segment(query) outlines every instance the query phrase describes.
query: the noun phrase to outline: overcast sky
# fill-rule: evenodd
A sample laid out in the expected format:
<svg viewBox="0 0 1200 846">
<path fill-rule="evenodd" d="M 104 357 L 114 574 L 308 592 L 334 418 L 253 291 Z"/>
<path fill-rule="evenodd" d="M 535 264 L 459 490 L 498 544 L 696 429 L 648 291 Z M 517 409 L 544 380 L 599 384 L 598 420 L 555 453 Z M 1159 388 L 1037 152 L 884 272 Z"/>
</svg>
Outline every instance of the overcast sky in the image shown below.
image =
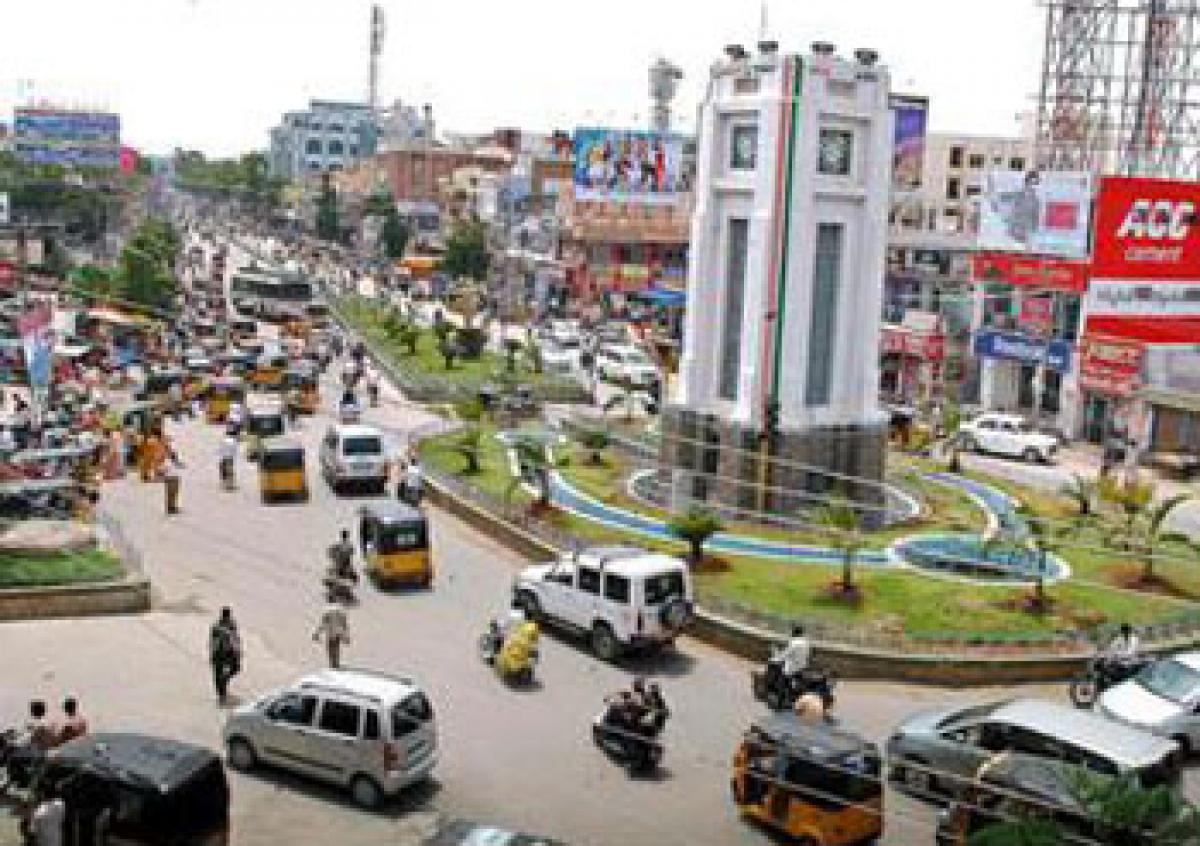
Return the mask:
<svg viewBox="0 0 1200 846">
<path fill-rule="evenodd" d="M 126 143 L 151 152 L 166 152 L 178 145 L 223 155 L 266 146 L 266 132 L 284 110 L 304 107 L 308 98 L 361 99 L 366 95 L 369 0 L 6 0 L 0 4 L 0 119 L 10 120 L 12 106 L 31 97 L 67 104 L 107 107 L 122 113 Z M 708 67 L 725 44 L 758 40 L 760 0 L 607 0 L 593 4 L 556 0 L 381 0 L 388 21 L 380 85 L 381 101 L 432 102 L 439 130 L 484 131 L 501 125 L 545 129 L 586 124 L 641 125 L 648 114 L 646 67 L 659 54 L 676 62 L 686 72 L 675 110 L 680 127 L 691 128 Z M 805 50 L 814 39 L 833 41 L 845 54 L 862 45 L 876 48 L 892 71 L 895 90 L 929 95 L 933 129 L 1005 134 L 1015 131 L 1015 114 L 1030 109 L 1038 79 L 1043 17 L 1033 0 L 991 0 L 985 11 L 964 0 L 774 0 L 769 4 L 768 29 L 784 50 Z"/>
</svg>

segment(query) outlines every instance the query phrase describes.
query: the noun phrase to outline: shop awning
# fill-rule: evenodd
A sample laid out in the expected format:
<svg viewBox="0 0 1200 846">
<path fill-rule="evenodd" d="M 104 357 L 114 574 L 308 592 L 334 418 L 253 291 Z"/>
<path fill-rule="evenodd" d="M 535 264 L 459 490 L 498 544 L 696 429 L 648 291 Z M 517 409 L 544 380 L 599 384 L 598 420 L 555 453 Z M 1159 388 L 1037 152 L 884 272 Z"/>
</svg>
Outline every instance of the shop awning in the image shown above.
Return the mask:
<svg viewBox="0 0 1200 846">
<path fill-rule="evenodd" d="M 654 287 L 636 293 L 636 298 L 653 305 L 667 307 L 684 307 L 687 298 L 686 291 Z"/>
<path fill-rule="evenodd" d="M 1200 394 L 1153 387 L 1144 387 L 1139 396 L 1148 403 L 1185 411 L 1200 413 Z"/>
</svg>

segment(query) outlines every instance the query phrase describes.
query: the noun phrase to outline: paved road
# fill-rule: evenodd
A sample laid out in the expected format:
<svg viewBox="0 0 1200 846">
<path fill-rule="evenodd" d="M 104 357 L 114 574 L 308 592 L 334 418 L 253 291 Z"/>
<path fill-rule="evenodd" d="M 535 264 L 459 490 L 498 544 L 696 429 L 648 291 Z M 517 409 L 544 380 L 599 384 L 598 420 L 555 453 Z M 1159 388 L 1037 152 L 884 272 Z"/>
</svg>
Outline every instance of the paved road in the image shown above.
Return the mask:
<svg viewBox="0 0 1200 846">
<path fill-rule="evenodd" d="M 539 689 L 521 693 L 502 686 L 478 660 L 473 643 L 486 618 L 504 608 L 517 557 L 436 510 L 432 530 L 437 576 L 432 592 L 384 594 L 366 586 L 352 616 L 351 663 L 413 674 L 425 683 L 438 710 L 443 751 L 435 788 L 374 815 L 357 811 L 336 791 L 271 774 L 233 775 L 236 844 L 413 842 L 434 811 L 558 836 L 575 843 L 670 844 L 767 842 L 737 819 L 727 796 L 728 761 L 740 732 L 758 710 L 748 694 L 748 664 L 685 639 L 677 653 L 619 668 L 599 663 L 572 641 L 546 637 Z M 321 651 L 309 636 L 322 602 L 319 582 L 324 550 L 340 527 L 350 525 L 358 500 L 335 498 L 311 471 L 312 501 L 306 505 L 260 506 L 253 484 L 252 465 L 240 463 L 238 492 L 221 492 L 215 470 L 219 428 L 192 421 L 171 429 L 185 464 L 181 515 L 162 517 L 161 487 L 127 480 L 106 488 L 105 502 L 143 551 L 155 588 L 155 614 L 95 621 L 19 624 L 5 627 L 6 683 L 0 691 L 0 713 L 16 715 L 33 692 L 55 699 L 69 691 L 83 697 L 97 726 L 165 732 L 216 746 L 221 717 L 209 688 L 205 655 L 205 627 L 223 604 L 232 606 L 247 636 L 247 671 L 233 683 L 238 696 L 251 697 L 321 664 Z M 631 780 L 591 747 L 586 728 L 604 693 L 628 684 L 633 670 L 660 678 L 677 715 L 667 730 L 666 770 L 659 779 Z M 951 698 L 971 701 L 989 695 L 875 684 L 844 684 L 840 711 L 846 721 L 879 739 L 908 711 Z M 899 796 L 890 803 L 888 844 L 927 843 L 928 810 Z M 426 415 L 391 395 L 367 417 L 387 426 L 397 441 Z M 329 419 L 327 412 L 304 421 L 299 434 L 315 457 L 315 444 Z"/>
</svg>

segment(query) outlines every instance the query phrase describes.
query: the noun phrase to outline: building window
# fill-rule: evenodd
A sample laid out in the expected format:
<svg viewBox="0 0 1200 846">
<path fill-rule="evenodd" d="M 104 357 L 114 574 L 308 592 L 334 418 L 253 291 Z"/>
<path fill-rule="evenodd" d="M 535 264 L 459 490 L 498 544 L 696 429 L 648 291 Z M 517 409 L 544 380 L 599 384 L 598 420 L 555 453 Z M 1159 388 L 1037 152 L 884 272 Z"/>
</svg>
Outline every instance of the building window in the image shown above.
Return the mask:
<svg viewBox="0 0 1200 846">
<path fill-rule="evenodd" d="M 1020 157 L 1012 157 L 1009 162 L 1009 168 L 1014 171 L 1024 172 L 1026 168 L 1026 163 L 1024 158 Z"/>
<path fill-rule="evenodd" d="M 721 399 L 736 400 L 738 394 L 744 301 L 744 294 L 748 244 L 748 220 L 743 218 L 731 218 L 728 223 L 724 324 L 721 339 L 719 385 L 717 390 Z"/>
<path fill-rule="evenodd" d="M 965 196 L 968 198 L 978 197 L 981 193 L 981 186 L 977 185 L 966 185 Z"/>
<path fill-rule="evenodd" d="M 820 223 L 817 228 L 815 251 L 811 314 L 808 336 L 808 363 L 805 398 L 808 407 L 823 406 L 829 403 L 833 369 L 844 232 L 844 225 L 836 223 Z"/>
<path fill-rule="evenodd" d="M 734 125 L 731 131 L 729 166 L 731 170 L 754 170 L 756 166 L 757 155 L 758 129 L 756 125 Z"/>
<path fill-rule="evenodd" d="M 957 200 L 961 198 L 961 180 L 957 178 L 950 178 L 947 180 L 946 191 L 946 198 L 949 200 Z"/>
<path fill-rule="evenodd" d="M 969 168 L 974 169 L 984 169 L 986 162 L 986 157 L 982 154 L 971 154 L 968 160 Z"/>
<path fill-rule="evenodd" d="M 964 150 L 962 146 L 955 146 L 950 148 L 949 161 L 949 166 L 952 168 L 961 168 L 963 164 Z"/>
<path fill-rule="evenodd" d="M 305 148 L 306 155 L 320 155 L 322 151 L 321 142 L 317 139 L 310 139 L 306 141 Z"/>
<path fill-rule="evenodd" d="M 853 149 L 853 134 L 850 130 L 822 128 L 819 135 L 818 162 L 818 172 L 825 175 L 836 176 L 849 176 L 851 172 Z"/>
<path fill-rule="evenodd" d="M 328 142 L 328 153 L 331 155 L 342 155 L 344 152 L 344 145 L 342 141 L 338 140 L 332 140 Z"/>
<path fill-rule="evenodd" d="M 353 145 L 349 146 L 349 154 L 352 158 L 358 156 L 358 147 Z"/>
</svg>

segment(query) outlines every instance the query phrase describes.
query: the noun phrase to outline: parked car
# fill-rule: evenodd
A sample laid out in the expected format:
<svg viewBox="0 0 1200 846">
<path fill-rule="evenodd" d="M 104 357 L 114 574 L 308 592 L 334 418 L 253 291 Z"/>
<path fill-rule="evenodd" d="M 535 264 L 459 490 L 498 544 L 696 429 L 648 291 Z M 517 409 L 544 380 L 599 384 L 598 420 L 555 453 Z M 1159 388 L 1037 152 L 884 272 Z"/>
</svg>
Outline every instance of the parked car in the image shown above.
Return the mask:
<svg viewBox="0 0 1200 846">
<path fill-rule="evenodd" d="M 606 345 L 599 348 L 596 357 L 596 374 L 598 378 L 608 381 L 627 381 L 635 387 L 649 388 L 658 378 L 658 369 L 654 362 L 638 347 L 631 345 Z"/>
<path fill-rule="evenodd" d="M 892 777 L 920 796 L 957 794 L 989 758 L 1006 751 L 1055 760 L 1104 775 L 1135 773 L 1144 787 L 1179 783 L 1181 759 L 1179 744 L 1142 730 L 1132 728 L 1091 713 L 1048 701 L 1025 698 L 963 708 L 918 713 L 905 720 L 888 739 L 887 748 Z"/>
<path fill-rule="evenodd" d="M 322 441 L 319 455 L 322 474 L 335 491 L 348 483 L 366 484 L 382 492 L 386 489 L 388 466 L 383 434 L 373 426 L 358 424 L 339 424 L 330 427 Z"/>
<path fill-rule="evenodd" d="M 1097 704 L 1097 710 L 1101 715 L 1128 725 L 1144 729 L 1175 740 L 1187 754 L 1200 749 L 1200 652 L 1189 652 L 1162 659 L 1146 666 L 1134 677 L 1111 688 L 1102 694 Z"/>
<path fill-rule="evenodd" d="M 549 621 L 588 635 L 594 652 L 604 660 L 614 660 L 624 651 L 672 644 L 692 616 L 694 596 L 690 573 L 685 563 L 674 557 L 637 548 L 599 547 L 565 555 L 555 562 L 525 567 L 514 583 L 514 604 L 522 608 L 530 619 Z"/>
<path fill-rule="evenodd" d="M 1003 414 L 984 414 L 961 425 L 958 435 L 963 448 L 972 451 L 992 453 L 1034 462 L 1050 463 L 1054 460 L 1058 447 L 1058 439 L 1034 430 L 1029 423 L 1019 416 Z"/>
<path fill-rule="evenodd" d="M 437 730 L 432 706 L 418 684 L 410 678 L 357 668 L 353 670 L 324 670 L 301 678 L 295 684 L 259 698 L 232 711 L 225 724 L 223 734 L 230 766 L 247 771 L 262 762 L 348 788 L 355 801 L 363 807 L 374 807 L 409 786 L 428 777 L 437 762 Z"/>
</svg>

